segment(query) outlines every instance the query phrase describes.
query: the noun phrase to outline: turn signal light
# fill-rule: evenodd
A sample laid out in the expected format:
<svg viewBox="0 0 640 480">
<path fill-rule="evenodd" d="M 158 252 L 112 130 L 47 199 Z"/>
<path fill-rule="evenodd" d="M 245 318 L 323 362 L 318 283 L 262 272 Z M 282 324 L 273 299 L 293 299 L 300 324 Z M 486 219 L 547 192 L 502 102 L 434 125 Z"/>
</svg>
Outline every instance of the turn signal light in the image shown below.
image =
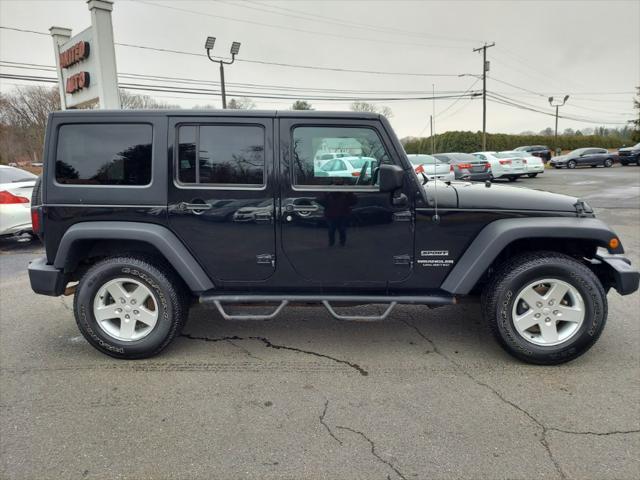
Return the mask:
<svg viewBox="0 0 640 480">
<path fill-rule="evenodd" d="M 30 201 L 28 198 L 17 196 L 8 191 L 0 191 L 0 204 L 12 204 L 29 203 Z"/>
<path fill-rule="evenodd" d="M 512 161 L 510 160 L 499 160 L 499 163 L 502 165 L 511 165 L 512 163 Z"/>
<path fill-rule="evenodd" d="M 619 240 L 615 237 L 613 238 L 611 238 L 609 242 L 609 248 L 612 250 L 614 250 L 618 248 L 620 244 Z"/>
</svg>

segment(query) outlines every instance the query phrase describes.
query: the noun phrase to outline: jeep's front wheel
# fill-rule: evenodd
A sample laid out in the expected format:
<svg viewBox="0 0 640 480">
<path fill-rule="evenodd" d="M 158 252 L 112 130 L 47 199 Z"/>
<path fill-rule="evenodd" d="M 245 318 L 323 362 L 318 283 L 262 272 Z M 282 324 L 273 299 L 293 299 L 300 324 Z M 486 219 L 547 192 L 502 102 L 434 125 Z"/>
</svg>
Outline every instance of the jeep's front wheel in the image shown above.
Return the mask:
<svg viewBox="0 0 640 480">
<path fill-rule="evenodd" d="M 607 316 L 607 301 L 605 292 L 599 280 L 589 268 L 571 257 L 556 252 L 539 252 L 532 254 L 526 254 L 515 257 L 498 268 L 483 293 L 483 309 L 485 317 L 494 335 L 505 350 L 514 356 L 529 363 L 549 365 L 563 363 L 574 359 L 586 352 L 596 341 L 604 328 Z"/>
<path fill-rule="evenodd" d="M 92 346 L 104 353 L 117 358 L 130 359 L 146 358 L 155 355 L 165 348 L 175 336 L 179 334 L 186 320 L 188 312 L 188 300 L 180 281 L 169 268 L 161 264 L 156 265 L 145 259 L 133 257 L 112 257 L 99 262 L 89 269 L 79 282 L 74 301 L 74 311 L 77 324 L 82 334 Z"/>
</svg>

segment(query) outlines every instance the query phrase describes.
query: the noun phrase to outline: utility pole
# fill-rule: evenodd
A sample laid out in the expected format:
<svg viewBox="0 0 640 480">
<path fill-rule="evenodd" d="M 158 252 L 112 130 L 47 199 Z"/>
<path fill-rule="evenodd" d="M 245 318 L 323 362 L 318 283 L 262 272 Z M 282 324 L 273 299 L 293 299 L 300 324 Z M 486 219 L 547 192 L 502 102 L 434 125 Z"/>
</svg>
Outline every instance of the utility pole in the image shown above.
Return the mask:
<svg viewBox="0 0 640 480">
<path fill-rule="evenodd" d="M 488 45 L 485 41 L 485 44 L 481 47 L 473 49 L 474 52 L 478 52 L 482 50 L 483 54 L 483 72 L 482 76 L 483 84 L 483 123 L 482 146 L 482 151 L 486 151 L 486 72 L 489 71 L 489 63 L 486 59 L 486 49 L 495 46 L 495 41 Z"/>
<path fill-rule="evenodd" d="M 558 125 L 559 111 L 559 107 L 564 105 L 569 98 L 569 95 L 565 95 L 561 103 L 554 103 L 554 96 L 549 97 L 549 104 L 555 108 L 555 133 L 554 140 L 556 152 L 556 156 L 558 153 Z"/>
</svg>

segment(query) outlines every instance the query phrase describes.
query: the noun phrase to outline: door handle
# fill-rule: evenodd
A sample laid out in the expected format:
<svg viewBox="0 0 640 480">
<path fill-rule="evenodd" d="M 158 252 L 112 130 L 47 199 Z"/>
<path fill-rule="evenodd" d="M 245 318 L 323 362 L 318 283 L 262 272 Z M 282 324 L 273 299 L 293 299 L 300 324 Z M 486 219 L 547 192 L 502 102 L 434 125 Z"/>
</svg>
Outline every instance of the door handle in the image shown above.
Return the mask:
<svg viewBox="0 0 640 480">
<path fill-rule="evenodd" d="M 285 209 L 286 211 L 290 212 L 294 211 L 297 212 L 315 212 L 319 210 L 319 207 L 315 205 L 287 205 Z"/>
<path fill-rule="evenodd" d="M 178 209 L 181 211 L 189 211 L 193 213 L 198 214 L 203 213 L 203 212 L 212 208 L 212 205 L 203 202 L 201 203 L 194 203 L 180 202 L 178 205 Z"/>
</svg>

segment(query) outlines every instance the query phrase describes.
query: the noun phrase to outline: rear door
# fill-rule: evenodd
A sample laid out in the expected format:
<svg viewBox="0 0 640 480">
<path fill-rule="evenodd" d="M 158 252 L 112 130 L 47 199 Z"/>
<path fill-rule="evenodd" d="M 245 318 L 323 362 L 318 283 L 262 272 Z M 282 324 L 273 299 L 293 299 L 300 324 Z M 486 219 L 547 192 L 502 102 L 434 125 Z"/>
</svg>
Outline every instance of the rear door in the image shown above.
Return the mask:
<svg viewBox="0 0 640 480">
<path fill-rule="evenodd" d="M 241 282 L 265 280 L 273 274 L 275 267 L 274 191 L 269 179 L 273 164 L 273 122 L 271 118 L 247 117 L 173 117 L 169 125 L 169 144 L 173 154 L 172 178 L 169 189 L 169 223 L 174 231 L 188 247 L 212 279 L 221 282 Z"/>
<path fill-rule="evenodd" d="M 394 203 L 390 192 L 381 192 L 377 184 L 375 167 L 383 162 L 397 164 L 406 168 L 386 133 L 377 121 L 342 119 L 304 119 L 280 118 L 281 161 L 281 212 L 280 221 L 282 248 L 287 259 L 300 276 L 328 288 L 369 288 L 382 289 L 411 275 L 413 254 L 413 232 L 412 197 L 415 190 L 414 184 L 406 180 L 403 189 L 407 202 Z M 347 152 L 350 158 L 355 156 L 374 160 L 377 164 L 360 172 L 351 171 L 349 176 L 344 176 L 344 171 L 327 171 L 325 176 L 314 173 L 313 162 L 318 150 Z M 405 170 L 407 176 L 414 173 Z"/>
</svg>

